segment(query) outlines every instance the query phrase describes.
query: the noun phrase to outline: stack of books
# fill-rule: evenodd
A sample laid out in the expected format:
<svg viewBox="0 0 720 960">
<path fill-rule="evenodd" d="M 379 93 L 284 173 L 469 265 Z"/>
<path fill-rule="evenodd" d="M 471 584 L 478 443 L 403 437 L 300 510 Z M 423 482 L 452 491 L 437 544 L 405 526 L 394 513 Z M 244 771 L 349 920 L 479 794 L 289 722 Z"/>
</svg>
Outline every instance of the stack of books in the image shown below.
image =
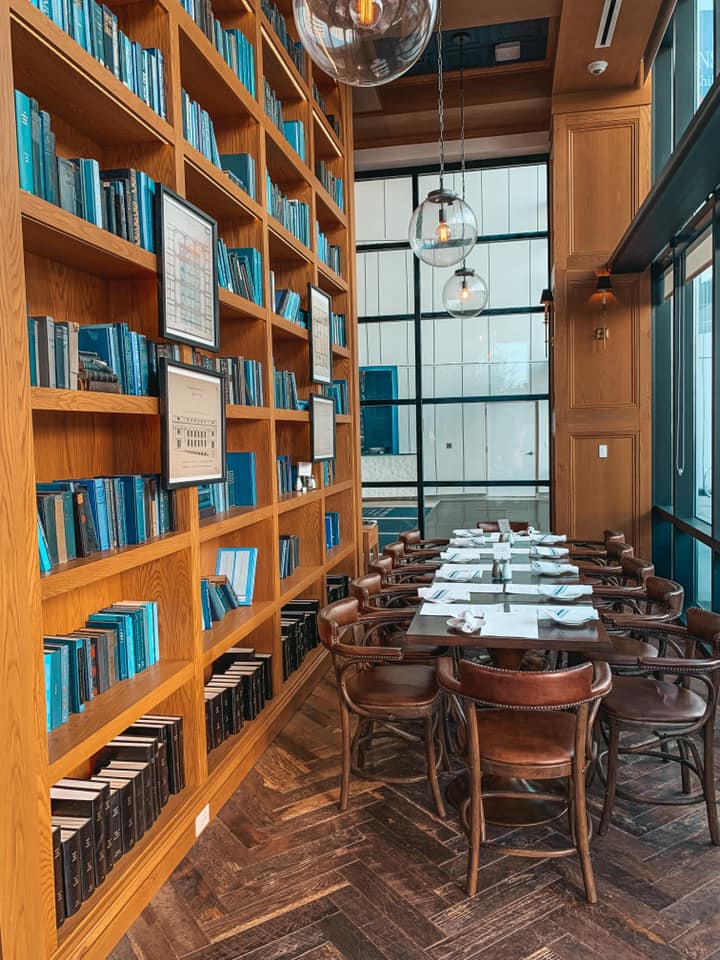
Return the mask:
<svg viewBox="0 0 720 960">
<path fill-rule="evenodd" d="M 217 246 L 218 266 L 218 277 L 220 286 L 262 307 L 263 301 L 262 254 L 254 248 L 228 248 L 223 239 L 219 237 Z"/>
<path fill-rule="evenodd" d="M 239 733 L 246 721 L 253 721 L 273 696 L 272 675 L 272 654 L 256 652 L 254 648 L 232 647 L 214 663 L 212 675 L 204 689 L 207 748 L 208 752 L 216 748 L 230 736 Z"/>
<path fill-rule="evenodd" d="M 201 518 L 224 512 L 235 507 L 247 507 L 256 506 L 257 502 L 255 452 L 226 452 L 226 462 L 227 480 L 221 483 L 203 484 L 198 487 L 199 504 Z"/>
<path fill-rule="evenodd" d="M 297 410 L 301 409 L 298 396 L 295 375 L 294 371 L 273 370 L 274 384 L 274 399 L 275 407 L 279 409 L 288 409 Z"/>
<path fill-rule="evenodd" d="M 72 916 L 103 882 L 121 858 L 131 850 L 152 827 L 171 795 L 179 793 L 185 786 L 182 716 L 144 715 L 102 749 L 95 775 L 87 779 L 66 778 L 57 782 L 50 790 L 52 837 L 54 860 L 56 922 L 59 927 L 66 918 Z"/>
<path fill-rule="evenodd" d="M 129 168 L 102 171 L 97 160 L 90 158 L 66 158 L 56 156 L 55 139 L 48 113 L 39 109 L 38 102 L 15 90 L 16 131 L 20 188 L 150 251 L 154 251 L 154 207 L 155 183 L 146 173 Z"/>
<path fill-rule="evenodd" d="M 159 475 L 121 475 L 86 479 L 63 480 L 37 484 L 38 534 L 41 572 L 48 572 L 53 566 L 80 557 L 88 557 L 97 552 L 128 545 L 143 543 L 154 537 L 166 534 L 174 529 L 174 495 L 161 487 Z"/>
<path fill-rule="evenodd" d="M 313 81 L 312 88 L 313 98 L 330 124 L 338 138 L 342 140 L 341 129 L 339 121 L 335 115 L 328 112 L 327 105 L 315 81 Z"/>
<path fill-rule="evenodd" d="M 274 302 L 276 314 L 303 328 L 307 328 L 308 324 L 308 316 L 307 311 L 301 309 L 301 295 L 295 291 L 286 288 L 282 288 L 275 291 L 275 297 Z"/>
<path fill-rule="evenodd" d="M 281 641 L 283 672 L 283 678 L 285 682 L 293 672 L 299 668 L 308 652 L 319 644 L 319 636 L 317 626 L 317 616 L 320 609 L 320 601 L 315 599 L 300 599 L 287 604 L 281 609 Z"/>
<path fill-rule="evenodd" d="M 213 122 L 208 112 L 197 102 L 192 99 L 184 89 L 181 92 L 182 104 L 183 133 L 187 141 L 216 166 L 221 168 L 221 162 L 215 134 Z"/>
<path fill-rule="evenodd" d="M 84 712 L 87 703 L 119 681 L 129 679 L 156 663 L 160 659 L 158 625 L 158 607 L 155 601 L 121 601 L 89 616 L 84 626 L 68 634 L 45 636 L 43 640 L 47 730 L 53 730 L 68 721 L 71 714 Z"/>
<path fill-rule="evenodd" d="M 265 112 L 279 130 L 283 131 L 283 125 L 282 102 L 278 97 L 275 91 L 266 78 L 263 78 L 264 102 L 264 108 Z"/>
<path fill-rule="evenodd" d="M 346 379 L 334 379 L 332 385 L 325 385 L 325 395 L 335 401 L 335 409 L 337 414 L 348 414 L 349 410 L 348 403 L 348 385 Z"/>
<path fill-rule="evenodd" d="M 290 577 L 300 564 L 300 556 L 299 537 L 296 535 L 282 535 L 279 537 L 280 559 L 280 580 Z"/>
<path fill-rule="evenodd" d="M 340 520 L 339 513 L 335 511 L 329 511 L 325 513 L 325 544 L 328 551 L 336 547 L 340 544 Z"/>
<path fill-rule="evenodd" d="M 158 114 L 164 119 L 167 117 L 163 52 L 157 48 L 143 48 L 141 44 L 133 41 L 119 28 L 117 15 L 106 6 L 93 0 L 75 0 L 71 3 L 60 0 L 31 0 L 35 6 L 44 13 Z"/>
<path fill-rule="evenodd" d="M 256 199 L 256 174 L 254 158 L 250 154 L 244 153 L 236 154 L 220 154 L 220 165 L 234 183 L 246 192 L 252 199 Z"/>
<path fill-rule="evenodd" d="M 351 577 L 346 575 L 333 575 L 327 574 L 326 580 L 328 603 L 350 596 L 350 589 Z"/>
<path fill-rule="evenodd" d="M 290 144 L 302 160 L 306 161 L 305 129 L 304 124 L 301 120 L 283 121 L 282 130 L 286 139 Z"/>
<path fill-rule="evenodd" d="M 341 249 L 338 245 L 332 244 L 321 230 L 318 222 L 316 220 L 316 231 L 317 253 L 319 258 L 335 272 L 338 276 L 342 276 L 341 263 Z"/>
<path fill-rule="evenodd" d="M 200 587 L 202 618 L 202 630 L 210 630 L 214 622 L 222 621 L 229 610 L 236 609 L 240 606 L 239 600 L 231 584 L 224 575 L 216 575 L 201 578 Z"/>
<path fill-rule="evenodd" d="M 336 476 L 335 465 L 335 459 L 327 460 L 321 461 L 322 466 L 323 484 L 324 488 L 327 488 L 334 484 Z"/>
<path fill-rule="evenodd" d="M 193 361 L 195 365 L 220 372 L 225 375 L 224 386 L 226 404 L 235 405 L 264 406 L 264 400 L 262 379 L 263 365 L 261 361 L 250 360 L 243 357 L 211 357 L 193 349 Z"/>
<path fill-rule="evenodd" d="M 308 204 L 301 200 L 288 198 L 279 187 L 273 183 L 268 172 L 266 177 L 268 210 L 285 228 L 304 244 L 309 247 L 310 242 L 309 223 L 310 209 Z"/>
<path fill-rule="evenodd" d="M 346 323 L 346 319 L 344 314 L 331 313 L 331 344 L 346 348 L 347 346 Z"/>
<path fill-rule="evenodd" d="M 253 97 L 256 95 L 254 49 L 252 45 L 239 29 L 224 29 L 220 21 L 215 18 L 210 0 L 181 0 L 183 7 L 207 37 Z"/>
<path fill-rule="evenodd" d="M 344 211 L 344 182 L 342 178 L 333 175 L 328 166 L 323 160 L 319 160 L 316 166 L 316 174 L 325 189 L 335 201 L 340 209 Z"/>
<path fill-rule="evenodd" d="M 278 455 L 276 459 L 278 493 L 280 496 L 293 493 L 295 484 L 296 474 L 296 468 L 293 468 L 291 457 L 286 455 Z"/>
<path fill-rule="evenodd" d="M 277 6 L 270 0 L 261 0 L 261 6 L 263 12 L 295 64 L 301 76 L 305 77 L 305 62 L 304 51 L 301 43 L 293 40 L 288 33 L 285 19 Z"/>
</svg>

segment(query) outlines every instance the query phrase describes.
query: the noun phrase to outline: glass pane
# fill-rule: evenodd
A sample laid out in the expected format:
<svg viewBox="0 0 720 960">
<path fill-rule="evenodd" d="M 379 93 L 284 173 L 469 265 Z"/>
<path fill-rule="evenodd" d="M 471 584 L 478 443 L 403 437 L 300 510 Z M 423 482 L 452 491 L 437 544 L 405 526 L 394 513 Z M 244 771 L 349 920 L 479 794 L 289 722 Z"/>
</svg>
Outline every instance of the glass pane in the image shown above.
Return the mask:
<svg viewBox="0 0 720 960">
<path fill-rule="evenodd" d="M 403 250 L 362 251 L 357 254 L 357 281 L 358 317 L 375 316 L 413 315 L 414 311 L 413 255 L 409 249 Z"/>
<path fill-rule="evenodd" d="M 392 489 L 377 487 L 365 487 L 363 491 L 363 504 L 362 511 L 363 519 L 374 520 L 378 526 L 378 546 L 380 553 L 388 543 L 398 540 L 400 532 L 418 527 L 418 510 L 416 488 L 411 487 L 406 490 L 397 488 Z"/>
<path fill-rule="evenodd" d="M 714 19 L 713 0 L 695 0 L 696 18 L 696 107 L 701 103 L 713 82 L 714 78 Z"/>
<path fill-rule="evenodd" d="M 408 237 L 408 227 L 412 212 L 412 181 L 409 176 L 365 181 L 357 181 L 355 185 L 355 212 L 356 240 L 357 244 L 387 241 L 406 241 Z"/>
<path fill-rule="evenodd" d="M 358 328 L 359 342 L 360 399 L 375 400 L 413 399 L 415 395 L 415 348 L 414 325 L 412 321 L 389 321 L 381 322 L 361 323 Z"/>
<path fill-rule="evenodd" d="M 712 266 L 693 279 L 694 351 L 695 382 L 694 387 L 695 451 L 695 496 L 694 511 L 697 518 L 711 523 L 712 489 L 712 291 Z"/>
<path fill-rule="evenodd" d="M 415 480 L 417 475 L 416 462 L 416 449 L 415 408 L 411 406 L 387 405 L 361 406 L 361 435 L 362 481 L 370 482 Z"/>
<path fill-rule="evenodd" d="M 699 541 L 695 541 L 695 571 L 694 594 L 694 603 L 711 610 L 712 600 L 712 549 Z"/>
</svg>

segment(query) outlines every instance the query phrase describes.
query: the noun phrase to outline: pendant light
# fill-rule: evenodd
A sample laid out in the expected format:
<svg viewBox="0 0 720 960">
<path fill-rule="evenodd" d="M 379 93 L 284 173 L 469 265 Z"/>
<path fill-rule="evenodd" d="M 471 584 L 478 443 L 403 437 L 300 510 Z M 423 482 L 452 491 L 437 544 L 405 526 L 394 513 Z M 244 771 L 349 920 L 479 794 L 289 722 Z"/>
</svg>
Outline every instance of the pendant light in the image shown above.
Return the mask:
<svg viewBox="0 0 720 960">
<path fill-rule="evenodd" d="M 468 267 L 464 258 L 462 266 L 445 282 L 442 293 L 443 306 L 451 316 L 472 318 L 478 316 L 486 307 L 489 295 L 485 280 Z M 461 177 L 462 201 L 465 202 L 465 111 L 464 88 L 464 42 L 470 36 L 465 32 L 461 32 L 453 38 L 460 46 L 460 105 L 461 135 Z"/>
<path fill-rule="evenodd" d="M 293 13 L 300 41 L 315 64 L 339 82 L 360 87 L 370 87 L 388 83 L 405 73 L 419 59 L 432 35 L 440 0 L 293 0 Z"/>
<path fill-rule="evenodd" d="M 409 226 L 409 241 L 414 254 L 422 261 L 434 267 L 448 267 L 462 262 L 475 244 L 477 237 L 477 224 L 473 211 L 461 197 L 445 187 L 444 178 L 445 151 L 444 136 L 443 72 L 442 49 L 441 10 L 439 8 L 437 33 L 438 53 L 438 99 L 440 166 L 439 189 L 430 191 L 427 197 L 414 211 Z"/>
</svg>

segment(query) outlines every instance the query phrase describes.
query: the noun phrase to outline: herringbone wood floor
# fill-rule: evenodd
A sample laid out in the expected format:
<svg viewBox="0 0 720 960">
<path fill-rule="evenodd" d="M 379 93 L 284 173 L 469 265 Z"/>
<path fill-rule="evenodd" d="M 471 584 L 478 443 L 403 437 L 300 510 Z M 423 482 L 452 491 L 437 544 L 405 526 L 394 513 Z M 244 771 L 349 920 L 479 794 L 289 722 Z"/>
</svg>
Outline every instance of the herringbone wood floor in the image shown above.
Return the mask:
<svg viewBox="0 0 720 960">
<path fill-rule="evenodd" d="M 600 901 L 594 908 L 583 903 L 579 870 L 573 858 L 553 861 L 501 857 L 484 850 L 478 895 L 470 900 L 464 893 L 466 841 L 452 812 L 445 823 L 433 817 L 425 784 L 400 789 L 355 781 L 349 810 L 342 815 L 337 809 L 339 750 L 338 709 L 330 678 L 321 683 L 113 952 L 108 960 L 344 960 L 633 960 L 720 960 L 720 849 L 710 845 L 703 807 L 643 807 L 620 803 L 609 835 L 592 841 Z M 645 787 L 674 786 L 679 777 L 674 765 L 649 765 L 643 760 L 626 773 Z M 524 844 L 559 843 L 559 834 L 546 826 L 522 832 Z M 593 814 L 600 809 L 598 784 L 590 792 Z"/>
</svg>

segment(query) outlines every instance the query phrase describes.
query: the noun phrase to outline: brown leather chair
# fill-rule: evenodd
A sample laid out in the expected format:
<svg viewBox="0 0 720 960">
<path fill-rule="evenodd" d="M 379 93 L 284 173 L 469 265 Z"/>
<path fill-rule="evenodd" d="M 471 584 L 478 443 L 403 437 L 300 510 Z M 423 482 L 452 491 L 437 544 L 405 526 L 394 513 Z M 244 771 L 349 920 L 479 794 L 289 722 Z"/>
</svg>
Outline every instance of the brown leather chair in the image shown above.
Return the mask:
<svg viewBox="0 0 720 960">
<path fill-rule="evenodd" d="M 592 540 L 570 539 L 566 541 L 568 547 L 573 556 L 579 556 L 586 553 L 592 557 L 605 556 L 608 542 L 625 542 L 624 532 L 609 528 L 604 530 L 602 540 Z"/>
<path fill-rule="evenodd" d="M 597 897 L 589 850 L 589 829 L 585 793 L 585 774 L 592 757 L 589 733 L 601 698 L 612 688 L 610 669 L 603 663 L 586 663 L 569 669 L 539 673 L 505 670 L 460 660 L 457 678 L 450 657 L 437 660 L 438 683 L 445 690 L 463 700 L 467 727 L 466 763 L 470 779 L 470 846 L 467 877 L 467 893 L 473 897 L 477 891 L 479 858 L 482 844 L 486 842 L 483 798 L 512 796 L 511 791 L 481 791 L 482 773 L 509 778 L 524 778 L 539 780 L 563 778 L 567 780 L 571 829 L 573 845 L 567 849 L 542 851 L 535 846 L 527 849 L 488 844 L 493 850 L 515 856 L 565 856 L 577 853 L 580 857 L 587 901 L 595 904 Z M 536 799 L 557 799 L 552 793 L 533 794 Z"/>
<path fill-rule="evenodd" d="M 608 540 L 606 546 L 605 554 L 594 557 L 587 555 L 583 557 L 570 556 L 570 562 L 577 564 L 581 575 L 594 578 L 601 577 L 608 583 L 617 583 L 623 575 L 622 563 L 623 559 L 634 556 L 633 546 L 622 541 Z M 613 576 L 617 580 L 612 580 Z"/>
<path fill-rule="evenodd" d="M 379 564 L 382 568 L 386 583 L 402 583 L 409 582 L 430 583 L 434 578 L 439 563 L 422 563 L 412 562 L 415 558 L 406 556 L 402 543 L 391 543 L 384 548 L 382 555 L 369 565 L 369 572 L 380 572 Z"/>
<path fill-rule="evenodd" d="M 593 594 L 594 602 L 607 594 L 610 599 L 617 589 L 622 591 L 624 596 L 643 589 L 648 578 L 656 574 L 653 562 L 632 556 L 623 556 L 620 565 L 622 571 L 620 575 L 614 574 L 603 574 L 602 570 L 593 576 Z M 607 585 L 603 582 L 605 578 L 609 581 Z"/>
<path fill-rule="evenodd" d="M 485 533 L 495 533 L 499 532 L 499 521 L 477 521 L 476 528 Z M 510 521 L 509 525 L 512 532 L 527 533 L 529 526 L 529 521 Z"/>
<path fill-rule="evenodd" d="M 439 547 L 427 549 L 415 548 L 408 551 L 404 542 L 400 540 L 388 544 L 384 547 L 382 553 L 386 556 L 393 556 L 395 560 L 396 565 L 423 562 L 430 560 L 437 560 L 443 548 Z"/>
<path fill-rule="evenodd" d="M 376 641 L 378 629 L 393 620 L 375 616 L 360 617 L 358 599 L 346 598 L 327 605 L 319 614 L 318 626 L 321 639 L 332 655 L 340 704 L 342 735 L 342 761 L 340 809 L 347 809 L 351 773 L 362 777 L 399 783 L 419 781 L 422 777 L 386 777 L 377 771 L 365 768 L 365 745 L 374 735 L 375 724 L 384 732 L 410 743 L 424 742 L 428 778 L 438 816 L 445 817 L 445 810 L 438 783 L 435 738 L 440 731 L 441 709 L 443 700 L 432 665 L 405 662 L 405 651 L 400 647 L 381 646 Z M 359 721 L 355 736 L 351 737 L 351 719 L 353 715 L 368 722 L 369 732 L 363 733 L 363 723 Z M 420 721 L 424 730 L 420 739 L 402 721 Z"/>
<path fill-rule="evenodd" d="M 720 682 L 720 615 L 697 608 L 690 608 L 686 614 L 687 628 L 680 625 L 654 622 L 635 626 L 646 642 L 656 644 L 656 657 L 639 659 L 637 670 L 643 676 L 621 676 L 614 679 L 613 689 L 601 706 L 597 723 L 608 748 L 598 757 L 598 771 L 606 786 L 606 795 L 599 828 L 600 835 L 607 833 L 616 797 L 636 803 L 665 805 L 705 803 L 712 843 L 720 846 L 720 834 L 715 787 L 714 754 L 714 732 Z M 683 795 L 669 798 L 641 795 L 617 786 L 618 756 L 639 755 L 680 763 Z M 712 658 L 698 659 L 695 655 L 700 644 L 713 652 Z M 695 773 L 702 786 L 700 793 L 691 794 L 691 773 Z M 628 732 L 636 743 L 621 747 L 620 741 L 622 732 Z M 695 734 L 701 734 L 703 742 L 702 758 L 695 739 Z M 637 737 L 645 732 L 651 735 L 638 744 Z M 674 742 L 677 746 L 677 754 L 669 750 Z M 602 767 L 602 759 L 606 758 L 606 774 Z"/>
<path fill-rule="evenodd" d="M 446 538 L 421 538 L 420 530 L 416 528 L 415 529 L 399 532 L 399 540 L 404 544 L 406 552 L 409 554 L 416 550 L 427 549 L 435 549 L 439 550 L 447 546 L 450 541 Z"/>
</svg>

